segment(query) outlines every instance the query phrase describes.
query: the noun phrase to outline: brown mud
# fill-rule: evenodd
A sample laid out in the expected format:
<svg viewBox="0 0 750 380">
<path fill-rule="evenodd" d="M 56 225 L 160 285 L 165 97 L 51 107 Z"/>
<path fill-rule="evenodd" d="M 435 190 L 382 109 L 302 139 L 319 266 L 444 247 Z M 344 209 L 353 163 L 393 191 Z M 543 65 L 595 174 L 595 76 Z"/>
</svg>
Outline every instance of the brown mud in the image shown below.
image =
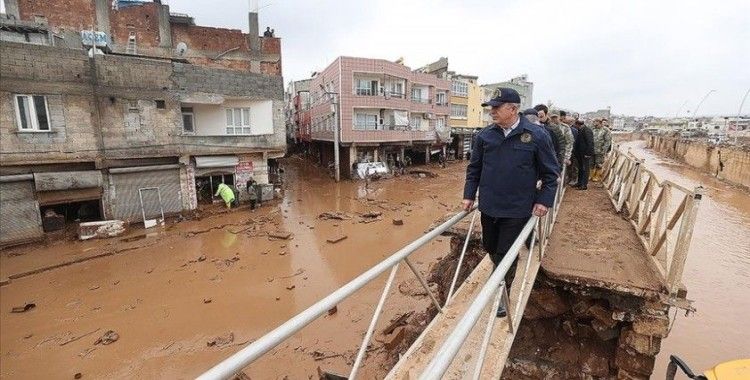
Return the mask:
<svg viewBox="0 0 750 380">
<path fill-rule="evenodd" d="M 362 182 L 335 183 L 319 169 L 297 158 L 286 159 L 283 199 L 253 212 L 244 207 L 228 213 L 211 206 L 192 220 L 170 221 L 167 226 L 149 230 L 133 229 L 118 238 L 81 242 L 68 240 L 13 248 L 0 252 L 0 277 L 9 281 L 0 288 L 0 378 L 69 378 L 80 372 L 86 378 L 193 378 L 293 316 L 418 237 L 439 217 L 459 209 L 465 166 L 455 162 L 444 169 L 433 165 L 420 168 L 438 174 L 433 178 L 409 176 L 373 181 L 367 186 Z M 337 310 L 316 320 L 245 370 L 251 378 L 306 378 L 317 375 L 317 368 L 347 375 L 388 275 L 383 275 L 337 306 Z M 391 353 L 384 345 L 398 343 L 380 332 L 405 313 L 414 312 L 405 323 L 420 324 L 430 299 L 414 289 L 413 275 L 405 265 L 399 270 L 367 356 L 373 358 Z M 412 255 L 412 262 L 425 275 L 449 251 L 450 238 L 441 236 Z M 359 374 L 364 378 L 382 377 L 387 370 L 380 359 L 368 359 Z M 351 219 L 318 218 L 325 212 L 343 213 Z M 31 303 L 36 306 L 25 312 L 11 313 L 13 308 Z M 107 333 L 118 338 L 108 344 L 95 343 Z M 341 234 L 347 238 L 332 244 L 326 241 Z"/>
</svg>

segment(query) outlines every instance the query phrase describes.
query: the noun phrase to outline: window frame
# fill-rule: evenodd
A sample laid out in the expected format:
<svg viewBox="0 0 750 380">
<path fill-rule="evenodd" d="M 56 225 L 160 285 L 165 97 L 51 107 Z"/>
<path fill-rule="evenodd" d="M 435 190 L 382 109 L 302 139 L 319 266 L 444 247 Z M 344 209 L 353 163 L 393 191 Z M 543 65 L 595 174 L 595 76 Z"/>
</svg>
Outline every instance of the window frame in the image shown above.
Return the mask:
<svg viewBox="0 0 750 380">
<path fill-rule="evenodd" d="M 468 95 L 469 88 L 468 83 L 465 82 L 460 80 L 453 80 L 452 83 L 452 89 L 453 95 L 461 97 L 467 97 Z"/>
<path fill-rule="evenodd" d="M 468 107 L 467 105 L 459 104 L 451 104 L 450 114 L 451 118 L 462 119 L 466 119 L 468 114 Z M 454 113 L 455 108 L 456 109 L 463 109 L 464 113 L 458 112 Z"/>
<path fill-rule="evenodd" d="M 447 105 L 447 96 L 446 92 L 437 92 L 436 95 L 436 104 L 439 105 Z M 441 99 L 442 97 L 442 101 Z"/>
<path fill-rule="evenodd" d="M 252 135 L 251 114 L 251 107 L 225 107 L 225 134 L 231 136 L 243 136 Z M 235 119 L 235 115 L 239 115 L 239 125 Z M 231 115 L 232 119 L 230 124 L 229 116 Z M 246 116 L 248 120 L 245 120 Z"/>
<path fill-rule="evenodd" d="M 195 113 L 193 107 L 181 107 L 182 123 L 182 129 L 183 133 L 187 133 L 191 134 L 195 133 L 196 126 L 195 119 Z M 184 119 L 186 115 L 190 117 L 191 123 L 191 130 L 186 130 L 185 128 L 185 124 Z"/>
<path fill-rule="evenodd" d="M 31 94 L 14 94 L 13 98 L 14 100 L 14 109 L 16 118 L 17 130 L 18 132 L 31 133 L 49 133 L 53 132 L 51 122 L 47 95 Z M 44 100 L 45 114 L 47 122 L 47 129 L 40 129 L 39 126 L 38 114 L 34 100 L 35 97 L 40 97 Z M 27 98 L 26 106 L 30 109 L 27 110 L 31 120 L 27 120 L 27 125 L 30 128 L 23 128 L 21 111 L 19 105 L 19 98 Z"/>
</svg>

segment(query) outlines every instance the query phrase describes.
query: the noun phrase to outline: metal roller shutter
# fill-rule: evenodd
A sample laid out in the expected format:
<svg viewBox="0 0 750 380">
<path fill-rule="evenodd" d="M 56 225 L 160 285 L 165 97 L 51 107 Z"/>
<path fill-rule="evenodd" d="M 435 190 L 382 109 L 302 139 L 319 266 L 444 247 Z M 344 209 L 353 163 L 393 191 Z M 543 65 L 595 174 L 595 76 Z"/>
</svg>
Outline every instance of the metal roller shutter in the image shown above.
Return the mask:
<svg viewBox="0 0 750 380">
<path fill-rule="evenodd" d="M 41 238 L 43 235 L 40 213 L 38 205 L 34 198 L 34 181 L 20 181 L 18 182 L 8 182 L 0 183 L 0 245 L 6 245 Z"/>
<path fill-rule="evenodd" d="M 167 169 L 165 170 L 144 171 L 129 173 L 111 173 L 112 183 L 114 187 L 113 196 L 113 215 L 115 219 L 134 221 L 141 221 L 142 217 L 139 188 L 159 187 L 164 214 L 177 213 L 182 210 L 179 169 Z M 147 218 L 160 217 L 160 210 L 156 191 L 143 191 L 143 198 L 144 207 Z"/>
</svg>

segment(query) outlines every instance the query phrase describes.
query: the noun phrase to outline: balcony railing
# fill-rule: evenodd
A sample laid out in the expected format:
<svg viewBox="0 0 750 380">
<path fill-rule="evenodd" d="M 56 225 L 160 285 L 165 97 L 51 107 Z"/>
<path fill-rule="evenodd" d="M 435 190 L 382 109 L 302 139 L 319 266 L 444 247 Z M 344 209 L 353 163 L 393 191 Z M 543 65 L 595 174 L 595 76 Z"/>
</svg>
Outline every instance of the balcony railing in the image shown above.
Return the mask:
<svg viewBox="0 0 750 380">
<path fill-rule="evenodd" d="M 425 104 L 430 104 L 432 103 L 432 99 L 426 98 L 420 98 L 412 97 L 411 100 L 413 102 Z"/>
<path fill-rule="evenodd" d="M 381 124 L 375 125 L 371 124 L 363 124 L 353 123 L 353 129 L 357 131 L 419 131 L 418 127 L 407 125 L 385 124 Z"/>
</svg>

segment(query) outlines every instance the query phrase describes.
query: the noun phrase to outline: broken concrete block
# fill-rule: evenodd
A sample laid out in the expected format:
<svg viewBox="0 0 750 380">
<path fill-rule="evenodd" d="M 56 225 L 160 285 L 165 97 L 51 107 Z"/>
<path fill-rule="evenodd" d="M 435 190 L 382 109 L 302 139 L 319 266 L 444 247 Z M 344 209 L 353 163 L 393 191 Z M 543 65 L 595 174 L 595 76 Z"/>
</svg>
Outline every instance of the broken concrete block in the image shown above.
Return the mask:
<svg viewBox="0 0 750 380">
<path fill-rule="evenodd" d="M 384 344 L 385 348 L 388 350 L 392 350 L 399 346 L 403 341 L 405 337 L 405 330 L 406 332 L 405 326 L 400 326 L 395 329 L 392 334 L 388 335 L 388 337 Z"/>
<path fill-rule="evenodd" d="M 641 375 L 641 374 L 632 373 L 622 369 L 618 370 L 618 371 L 616 379 L 619 380 L 649 380 L 650 376 Z"/>
<path fill-rule="evenodd" d="M 663 338 L 667 336 L 669 331 L 669 318 L 666 316 L 638 315 L 635 319 L 632 325 L 635 332 L 639 334 Z"/>
<path fill-rule="evenodd" d="M 609 328 L 613 328 L 617 324 L 616 320 L 612 319 L 612 312 L 601 305 L 597 304 L 588 309 L 588 313 L 591 315 L 602 324 Z"/>
<path fill-rule="evenodd" d="M 640 354 L 636 352 L 623 349 L 618 347 L 615 357 L 615 365 L 620 369 L 632 373 L 643 375 L 650 376 L 654 369 L 655 357 L 647 355 Z"/>
<path fill-rule="evenodd" d="M 290 238 L 292 234 L 288 232 L 280 231 L 276 231 L 274 232 L 270 232 L 268 235 L 269 238 L 285 240 L 291 239 Z"/>
<path fill-rule="evenodd" d="M 627 329 L 622 332 L 620 339 L 620 345 L 625 347 L 623 348 L 630 348 L 641 354 L 654 356 L 659 353 L 661 346 L 661 338 L 653 336 L 641 335 L 629 329 Z"/>
<path fill-rule="evenodd" d="M 395 217 L 392 221 L 393 225 L 395 225 L 400 226 L 404 224 L 404 223 L 402 219 L 395 219 Z"/>
</svg>

